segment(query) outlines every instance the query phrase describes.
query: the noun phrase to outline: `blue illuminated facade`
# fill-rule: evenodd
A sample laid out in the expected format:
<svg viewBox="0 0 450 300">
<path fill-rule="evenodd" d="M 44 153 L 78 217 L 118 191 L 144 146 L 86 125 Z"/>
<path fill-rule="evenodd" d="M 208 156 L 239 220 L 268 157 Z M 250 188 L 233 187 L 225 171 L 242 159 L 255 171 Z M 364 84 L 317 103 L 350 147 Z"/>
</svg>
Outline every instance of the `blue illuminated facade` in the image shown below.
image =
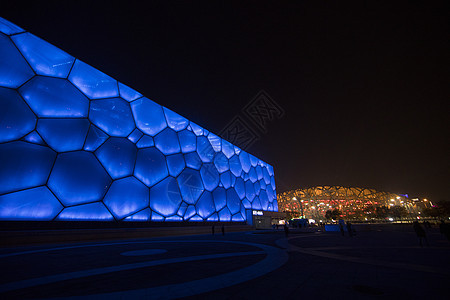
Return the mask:
<svg viewBox="0 0 450 300">
<path fill-rule="evenodd" d="M 156 103 L 105 74 L 0 17 L 0 220 L 70 221 L 75 220 L 128 221 L 246 221 L 246 209 L 278 211 L 273 170 L 271 166 L 176 113 Z"/>
</svg>

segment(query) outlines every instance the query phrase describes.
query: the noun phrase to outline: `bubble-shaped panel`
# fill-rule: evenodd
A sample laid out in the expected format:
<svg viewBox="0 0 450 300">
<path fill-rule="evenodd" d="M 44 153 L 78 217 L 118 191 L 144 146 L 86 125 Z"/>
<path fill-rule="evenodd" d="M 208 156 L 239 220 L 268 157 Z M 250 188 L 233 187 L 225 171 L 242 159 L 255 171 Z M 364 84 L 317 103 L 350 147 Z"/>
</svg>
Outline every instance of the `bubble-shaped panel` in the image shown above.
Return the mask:
<svg viewBox="0 0 450 300">
<path fill-rule="evenodd" d="M 142 95 L 142 94 L 123 84 L 119 82 L 118 84 L 119 88 L 120 95 L 121 97 L 129 102 L 133 101 L 143 96 Z"/>
<path fill-rule="evenodd" d="M 177 212 L 182 200 L 179 188 L 176 179 L 172 177 L 168 177 L 150 189 L 150 206 L 152 210 L 166 217 L 175 214 Z"/>
<path fill-rule="evenodd" d="M 258 179 L 255 167 L 251 167 L 250 172 L 249 170 L 249 175 L 250 181 L 254 183 L 254 181 L 255 183 Z"/>
<path fill-rule="evenodd" d="M 138 128 L 142 131 L 152 136 L 157 134 L 167 127 L 167 125 L 162 107 L 154 102 L 147 98 L 141 98 L 131 103 L 132 112 Z"/>
<path fill-rule="evenodd" d="M 262 190 L 260 193 L 259 197 L 262 209 L 265 210 L 267 210 L 269 203 L 269 201 L 266 191 Z"/>
<path fill-rule="evenodd" d="M 262 167 L 259 165 L 254 169 L 256 169 L 257 179 L 259 180 L 263 179 Z"/>
<path fill-rule="evenodd" d="M 134 130 L 135 126 L 129 104 L 120 98 L 112 98 L 110 99 L 104 99 L 93 101 L 91 102 L 89 118 L 92 122 L 104 131 L 111 136 L 126 137 Z"/>
<path fill-rule="evenodd" d="M 246 197 L 251 203 L 256 196 L 254 188 L 254 184 L 250 181 L 246 181 L 245 184 Z"/>
<path fill-rule="evenodd" d="M 259 159 L 254 156 L 250 154 L 249 155 L 250 161 L 252 166 L 255 167 L 259 164 L 258 163 Z"/>
<path fill-rule="evenodd" d="M 150 219 L 151 212 L 150 208 L 147 208 L 143 210 L 127 217 L 124 219 L 122 220 L 127 221 L 133 221 L 131 222 L 138 221 L 149 221 Z"/>
<path fill-rule="evenodd" d="M 151 221 L 164 221 L 165 217 L 164 219 L 164 216 L 161 215 L 156 213 L 157 212 L 152 212 L 151 217 Z"/>
<path fill-rule="evenodd" d="M 233 215 L 232 217 L 232 221 L 235 222 L 241 222 L 245 221 L 245 220 L 242 215 L 238 213 L 238 214 Z"/>
<path fill-rule="evenodd" d="M 184 168 L 185 167 L 185 163 L 184 158 L 182 154 L 175 154 L 166 157 L 168 167 L 170 175 L 175 177 L 179 175 Z"/>
<path fill-rule="evenodd" d="M 184 129 L 189 125 L 189 121 L 185 118 L 178 114 L 164 107 L 163 109 L 166 117 L 167 123 L 169 127 L 176 131 L 179 131 Z"/>
<path fill-rule="evenodd" d="M 200 158 L 196 152 L 190 152 L 192 153 L 185 154 L 185 157 L 186 165 L 191 168 L 198 170 L 201 168 L 202 164 L 202 162 Z"/>
<path fill-rule="evenodd" d="M 246 173 L 248 173 L 251 167 L 251 163 L 250 161 L 249 154 L 246 152 L 242 151 L 239 156 L 240 162 L 241 162 L 242 170 Z"/>
<path fill-rule="evenodd" d="M 64 208 L 60 203 L 46 187 L 39 187 L 25 190 L 0 196 L 0 220 L 18 220 L 41 221 L 50 221 Z"/>
<path fill-rule="evenodd" d="M 143 134 L 139 129 L 135 129 L 128 137 L 128 139 L 134 143 L 138 142 L 138 141 L 143 135 Z"/>
<path fill-rule="evenodd" d="M 23 29 L 5 19 L 0 17 L 0 32 L 7 34 L 7 35 L 16 34 L 24 31 Z"/>
<path fill-rule="evenodd" d="M 89 151 L 94 151 L 107 140 L 109 136 L 106 134 L 101 130 L 95 126 L 91 124 L 83 149 Z"/>
<path fill-rule="evenodd" d="M 187 130 L 184 130 L 178 133 L 178 134 L 182 152 L 185 153 L 191 152 L 196 150 L 196 138 L 195 134 Z"/>
<path fill-rule="evenodd" d="M 187 203 L 183 202 L 182 202 L 177 212 L 177 215 L 181 216 L 182 217 L 183 217 L 187 209 L 188 205 Z"/>
<path fill-rule="evenodd" d="M 226 190 L 220 186 L 213 191 L 213 197 L 215 205 L 216 211 L 218 211 L 222 209 L 222 208 L 226 206 L 226 200 L 227 202 L 226 194 Z"/>
<path fill-rule="evenodd" d="M 243 199 L 245 196 L 246 195 L 245 186 L 244 180 L 242 178 L 238 177 L 237 179 L 236 177 L 236 182 L 234 188 L 236 191 L 240 199 Z"/>
<path fill-rule="evenodd" d="M 218 136 L 212 133 L 209 133 L 207 137 L 210 142 L 212 146 L 216 153 L 221 151 L 221 138 Z"/>
<path fill-rule="evenodd" d="M 69 76 L 69 80 L 76 86 L 86 95 L 91 99 L 95 99 L 113 97 L 119 97 L 117 81 L 102 72 L 83 62 L 79 60 L 76 60 L 72 69 Z"/>
<path fill-rule="evenodd" d="M 228 189 L 227 192 L 227 206 L 232 214 L 234 214 L 240 211 L 240 200 L 237 194 L 234 189 Z"/>
<path fill-rule="evenodd" d="M 56 153 L 47 147 L 20 141 L 16 141 L 3 144 L 0 144 L 0 194 L 38 186 L 45 184 L 47 180 L 56 157 Z"/>
<path fill-rule="evenodd" d="M 220 211 L 219 212 L 219 220 L 222 222 L 227 222 L 231 221 L 231 214 L 228 208 L 225 207 L 225 208 Z"/>
<path fill-rule="evenodd" d="M 0 88 L 0 142 L 11 141 L 20 138 L 33 130 L 36 124 L 36 117 L 29 108 L 16 91 L 4 88 Z"/>
<path fill-rule="evenodd" d="M 65 78 L 67 77 L 75 59 L 70 55 L 58 48 L 30 33 L 23 33 L 12 37 L 14 42 L 36 73 L 40 75 L 45 75 L 54 77 Z"/>
<path fill-rule="evenodd" d="M 31 78 L 34 74 L 34 73 L 25 60 L 11 41 L 8 37 L 0 33 L 0 86 L 12 88 L 17 88 Z"/>
<path fill-rule="evenodd" d="M 104 205 L 104 204 L 100 202 L 92 203 L 81 205 L 65 208 L 59 215 L 57 219 L 63 221 L 71 221 L 75 220 L 80 221 L 109 221 L 113 220 L 113 217 Z"/>
<path fill-rule="evenodd" d="M 196 205 L 197 210 L 197 214 L 204 219 L 208 218 L 211 215 L 215 212 L 215 207 L 211 193 L 207 191 L 205 191 L 201 196 Z"/>
<path fill-rule="evenodd" d="M 151 147 L 155 145 L 154 140 L 151 136 L 145 135 L 139 139 L 139 140 L 136 145 L 139 148 L 144 148 Z"/>
<path fill-rule="evenodd" d="M 223 172 L 225 173 L 220 174 L 220 180 L 224 188 L 227 189 L 232 186 L 232 173 L 231 175 L 230 171 Z"/>
<path fill-rule="evenodd" d="M 89 108 L 89 99 L 77 89 L 68 81 L 64 79 L 55 78 L 40 76 L 36 76 L 20 88 L 19 91 L 28 104 L 39 117 L 87 117 Z"/>
<path fill-rule="evenodd" d="M 199 172 L 192 169 L 186 168 L 178 177 L 178 181 L 183 200 L 189 204 L 194 204 L 198 199 L 202 193 L 204 189 L 201 178 Z"/>
<path fill-rule="evenodd" d="M 212 191 L 218 186 L 219 182 L 219 174 L 217 170 L 213 164 L 211 163 L 204 163 L 200 171 L 204 186 L 207 191 Z"/>
<path fill-rule="evenodd" d="M 138 152 L 134 174 L 136 177 L 149 187 L 160 181 L 169 175 L 168 172 L 165 157 L 158 149 L 152 147 L 150 148 L 139 149 Z"/>
<path fill-rule="evenodd" d="M 207 137 L 201 136 L 197 138 L 197 151 L 200 157 L 203 162 L 212 162 L 215 152 L 209 141 Z"/>
<path fill-rule="evenodd" d="M 149 204 L 149 191 L 147 187 L 139 181 L 133 177 L 128 177 L 114 181 L 108 191 L 103 201 L 116 219 L 121 219 L 148 206 Z"/>
<path fill-rule="evenodd" d="M 262 210 L 262 208 L 259 197 L 255 197 L 252 203 L 252 209 L 257 210 Z"/>
<path fill-rule="evenodd" d="M 219 220 L 219 218 L 217 213 L 212 214 L 209 218 L 208 216 L 207 221 L 214 222 L 220 221 Z"/>
<path fill-rule="evenodd" d="M 172 154 L 179 153 L 181 149 L 178 141 L 178 137 L 176 133 L 176 132 L 169 128 L 166 128 L 161 132 L 154 138 L 155 142 L 155 145 L 163 154 L 168 155 Z"/>
<path fill-rule="evenodd" d="M 78 150 L 82 149 L 87 135 L 90 122 L 86 119 L 39 119 L 37 127 L 37 130 L 48 145 L 58 152 L 62 152 Z"/>
<path fill-rule="evenodd" d="M 74 205 L 101 200 L 109 187 L 111 180 L 107 173 L 92 153 L 83 151 L 72 152 L 59 154 L 57 158 L 48 182 L 48 186 L 55 194 L 62 203 L 66 206 Z"/>
<path fill-rule="evenodd" d="M 183 218 L 185 219 L 183 220 L 187 220 L 195 215 L 196 211 L 195 206 L 191 205 L 187 207 L 185 214 Z"/>
<path fill-rule="evenodd" d="M 97 157 L 113 179 L 115 179 L 132 175 L 137 153 L 137 149 L 135 145 L 130 141 L 126 138 L 117 138 L 113 137 L 108 139 L 95 153 Z"/>
<path fill-rule="evenodd" d="M 45 143 L 36 131 L 31 132 L 31 133 L 24 137 L 24 140 L 33 143 L 43 145 L 45 145 Z"/>
<path fill-rule="evenodd" d="M 227 157 L 221 152 L 220 152 L 216 154 L 214 158 L 214 163 L 217 169 L 220 173 L 222 173 L 228 170 L 229 170 L 229 163 Z"/>
<path fill-rule="evenodd" d="M 245 209 L 251 209 L 251 204 L 248 200 L 248 198 L 247 200 L 246 198 L 242 200 L 242 203 Z"/>
<path fill-rule="evenodd" d="M 204 134 L 204 129 L 198 125 L 192 122 L 190 122 L 190 124 L 192 131 L 196 134 L 194 135 L 200 136 Z"/>
<path fill-rule="evenodd" d="M 242 171 L 242 167 L 238 156 L 234 155 L 236 156 L 233 156 L 229 159 L 230 169 L 232 173 L 236 176 L 240 176 Z"/>
<path fill-rule="evenodd" d="M 263 169 L 263 177 L 265 184 L 270 184 L 270 176 L 266 167 L 264 168 Z"/>
<path fill-rule="evenodd" d="M 226 140 L 222 140 L 222 151 L 228 159 L 232 157 L 235 154 L 233 145 L 227 141 Z"/>
</svg>

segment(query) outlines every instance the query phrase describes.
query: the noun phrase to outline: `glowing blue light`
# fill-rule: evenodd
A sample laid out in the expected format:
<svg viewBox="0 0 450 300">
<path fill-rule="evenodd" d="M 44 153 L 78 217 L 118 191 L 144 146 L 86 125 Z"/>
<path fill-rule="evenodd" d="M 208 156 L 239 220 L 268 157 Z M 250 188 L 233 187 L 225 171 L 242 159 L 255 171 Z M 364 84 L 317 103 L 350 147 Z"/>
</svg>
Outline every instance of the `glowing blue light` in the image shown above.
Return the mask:
<svg viewBox="0 0 450 300">
<path fill-rule="evenodd" d="M 234 188 L 236 191 L 240 199 L 242 199 L 244 198 L 246 193 L 245 188 L 245 184 L 243 179 L 239 177 L 237 179 L 236 177 L 236 182 Z"/>
<path fill-rule="evenodd" d="M 27 142 L 16 141 L 3 144 L 0 144 L 0 194 L 38 186 L 45 184 L 47 180 L 56 157 L 56 153 L 49 148 L 34 144 L 27 143 Z"/>
<path fill-rule="evenodd" d="M 236 176 L 240 176 L 242 171 L 242 167 L 238 156 L 234 155 L 229 159 L 230 169 L 232 173 Z"/>
<path fill-rule="evenodd" d="M 249 175 L 250 181 L 254 183 L 254 181 L 255 183 L 258 179 L 255 167 L 251 167 L 250 172 L 249 170 Z"/>
<path fill-rule="evenodd" d="M 196 135 L 191 132 L 187 130 L 184 130 L 178 133 L 178 134 L 181 147 L 183 153 L 186 153 L 191 152 L 196 150 Z"/>
<path fill-rule="evenodd" d="M 63 207 L 50 191 L 45 187 L 39 187 L 0 196 L 0 219 L 7 220 L 31 220 L 48 221 L 53 219 L 61 211 Z"/>
<path fill-rule="evenodd" d="M 194 135 L 200 136 L 204 134 L 204 129 L 198 125 L 192 122 L 190 122 L 190 126 L 192 129 L 192 131 L 196 134 Z"/>
<path fill-rule="evenodd" d="M 222 209 L 222 208 L 226 206 L 226 200 L 227 202 L 226 194 L 226 190 L 220 186 L 213 191 L 213 197 L 216 211 L 218 211 Z"/>
<path fill-rule="evenodd" d="M 19 33 L 24 31 L 23 29 L 12 23 L 3 18 L 0 17 L 0 32 L 2 32 L 8 35 Z"/>
<path fill-rule="evenodd" d="M 195 215 L 188 220 L 190 221 L 203 221 L 203 220 L 200 216 L 196 215 Z"/>
<path fill-rule="evenodd" d="M 136 146 L 130 141 L 126 138 L 117 138 L 113 137 L 108 139 L 95 153 L 97 157 L 113 179 L 115 179 L 128 176 L 133 174 L 133 170 L 134 166 L 136 160 L 137 150 Z"/>
<path fill-rule="evenodd" d="M 218 215 L 219 214 L 216 213 L 212 214 L 209 218 L 208 216 L 207 221 L 212 221 L 216 222 L 214 221 L 219 221 Z"/>
<path fill-rule="evenodd" d="M 260 193 L 259 197 L 261 205 L 263 210 L 267 210 L 269 203 L 269 201 L 266 191 L 262 190 Z"/>
<path fill-rule="evenodd" d="M 254 169 L 256 169 L 257 177 L 258 181 L 259 180 L 263 179 L 263 175 L 261 166 L 259 165 Z"/>
<path fill-rule="evenodd" d="M 263 175 L 264 181 L 266 184 L 270 184 L 270 176 L 268 172 L 267 168 L 263 168 Z"/>
<path fill-rule="evenodd" d="M 256 196 L 253 183 L 250 181 L 246 181 L 245 184 L 246 197 L 251 203 Z"/>
<path fill-rule="evenodd" d="M 73 151 L 82 149 L 89 129 L 89 121 L 85 119 L 39 119 L 37 129 L 40 134 L 48 145 L 58 152 Z"/>
<path fill-rule="evenodd" d="M 203 162 L 212 162 L 215 153 L 213 148 L 210 143 L 207 137 L 201 136 L 197 138 L 197 151 L 200 157 Z"/>
<path fill-rule="evenodd" d="M 142 94 L 123 84 L 119 82 L 118 84 L 119 88 L 120 95 L 121 97 L 129 102 L 133 101 L 143 96 L 142 95 Z"/>
<path fill-rule="evenodd" d="M 113 216 L 109 212 L 102 202 L 96 202 L 94 203 L 80 205 L 72 207 L 65 208 L 59 215 L 57 219 L 63 221 L 69 221 L 73 220 L 84 221 L 108 221 L 113 220 Z"/>
<path fill-rule="evenodd" d="M 139 129 L 135 129 L 128 137 L 128 139 L 134 143 L 136 143 L 143 135 L 143 134 Z"/>
<path fill-rule="evenodd" d="M 255 197 L 252 203 L 252 209 L 257 210 L 262 210 L 262 208 L 259 197 Z"/>
<path fill-rule="evenodd" d="M 111 97 L 119 97 L 117 81 L 100 71 L 79 60 L 76 60 L 72 69 L 69 76 L 69 80 L 83 92 L 87 96 L 92 99 L 106 98 Z"/>
<path fill-rule="evenodd" d="M 260 184 L 259 180 L 258 182 L 257 180 L 254 184 L 255 191 L 256 195 L 259 195 L 261 187 Z"/>
<path fill-rule="evenodd" d="M 120 98 L 113 98 L 111 99 L 105 99 L 92 101 L 90 109 L 89 119 L 96 125 L 111 136 L 126 137 L 134 130 L 135 126 L 131 111 L 129 104 Z"/>
<path fill-rule="evenodd" d="M 220 152 L 221 150 L 221 138 L 216 135 L 212 133 L 209 133 L 207 137 L 215 152 Z"/>
<path fill-rule="evenodd" d="M 176 222 L 181 221 L 184 219 L 179 216 L 175 215 L 173 216 L 168 217 L 164 220 L 170 222 Z"/>
<path fill-rule="evenodd" d="M 141 98 L 131 103 L 132 112 L 138 128 L 142 131 L 152 136 L 157 134 L 167 127 L 167 125 L 163 111 L 162 107 L 154 102 L 147 98 Z"/>
<path fill-rule="evenodd" d="M 25 33 L 13 36 L 12 37 L 14 42 L 34 70 L 39 75 L 45 75 L 55 77 L 65 78 L 67 77 L 75 59 L 64 51 L 29 33 Z"/>
<path fill-rule="evenodd" d="M 143 210 L 125 218 L 124 221 L 146 221 L 150 220 L 150 216 L 151 212 L 150 208 L 147 208 Z"/>
<path fill-rule="evenodd" d="M 188 207 L 186 211 L 184 216 L 183 217 L 184 220 L 187 220 L 195 215 L 196 211 L 195 206 L 191 206 L 193 205 L 189 206 Z"/>
<path fill-rule="evenodd" d="M 245 209 L 251 209 L 251 203 L 247 200 L 249 199 L 244 199 L 243 198 L 242 203 Z"/>
<path fill-rule="evenodd" d="M 165 217 L 164 219 L 164 216 L 162 216 L 156 213 L 157 212 L 152 212 L 151 219 L 153 221 L 164 221 Z"/>
<path fill-rule="evenodd" d="M 182 202 L 177 212 L 177 215 L 183 217 L 186 211 L 188 206 L 187 203 L 183 202 Z"/>
<path fill-rule="evenodd" d="M 7 36 L 0 33 L 0 86 L 12 88 L 16 88 L 24 83 L 34 75 L 34 73 L 17 49 Z"/>
<path fill-rule="evenodd" d="M 182 154 L 175 154 L 166 157 L 168 167 L 170 175 L 175 177 L 179 175 L 184 168 L 185 167 L 185 163 L 184 158 Z"/>
<path fill-rule="evenodd" d="M 92 153 L 80 151 L 59 154 L 57 158 L 48 182 L 48 186 L 63 204 L 67 206 L 96 201 L 101 200 L 105 194 L 111 182 L 111 179 Z"/>
<path fill-rule="evenodd" d="M 266 185 L 264 181 L 265 180 L 261 180 L 259 181 L 260 187 L 260 188 L 265 190 L 266 189 Z"/>
<path fill-rule="evenodd" d="M 241 152 L 240 156 L 239 154 L 240 163 L 241 161 L 242 170 L 246 173 L 248 173 L 251 167 L 251 163 L 250 161 L 249 154 L 246 152 Z"/>
<path fill-rule="evenodd" d="M 185 157 L 186 165 L 191 168 L 198 170 L 201 168 L 202 164 L 202 162 L 200 158 L 196 152 L 190 152 L 192 153 L 185 154 Z"/>
<path fill-rule="evenodd" d="M 189 204 L 194 204 L 198 199 L 202 193 L 204 189 L 201 178 L 199 172 L 188 168 L 186 168 L 178 177 L 178 181 L 183 200 Z"/>
<path fill-rule="evenodd" d="M 229 170 L 229 164 L 228 160 L 225 155 L 221 152 L 220 152 L 216 154 L 214 158 L 214 163 L 218 171 L 221 173 L 226 171 Z"/>
<path fill-rule="evenodd" d="M 210 192 L 205 191 L 202 195 L 198 201 L 196 205 L 197 210 L 197 214 L 204 219 L 208 218 L 209 216 L 215 212 L 215 206 Z"/>
<path fill-rule="evenodd" d="M 4 88 L 0 88 L 0 142 L 12 141 L 13 140 L 18 139 L 32 131 L 36 124 L 36 117 L 21 98 L 16 91 Z"/>
<path fill-rule="evenodd" d="M 87 117 L 89 108 L 89 99 L 85 96 L 69 82 L 64 79 L 36 76 L 19 89 L 20 93 L 36 114 L 40 117 Z"/>
<path fill-rule="evenodd" d="M 228 159 L 230 158 L 235 154 L 233 145 L 227 141 L 225 140 L 223 140 L 222 143 L 222 151 Z"/>
<path fill-rule="evenodd" d="M 240 200 L 234 189 L 228 189 L 227 192 L 227 206 L 232 214 L 234 215 L 236 213 L 240 211 Z"/>
<path fill-rule="evenodd" d="M 189 121 L 185 118 L 174 112 L 166 108 L 163 108 L 166 117 L 167 123 L 169 127 L 176 131 L 179 131 L 184 129 L 189 125 Z"/>
<path fill-rule="evenodd" d="M 152 210 L 166 217 L 167 217 L 176 213 L 180 204 L 181 204 L 182 200 L 176 179 L 172 177 L 167 178 L 150 189 L 150 206 Z"/>
<path fill-rule="evenodd" d="M 32 143 L 43 145 L 45 145 L 45 143 L 36 131 L 34 131 L 24 137 L 24 140 L 29 142 Z"/>
<path fill-rule="evenodd" d="M 139 140 L 136 145 L 139 148 L 146 148 L 151 147 L 155 145 L 154 140 L 151 136 L 145 135 L 139 139 Z"/>
<path fill-rule="evenodd" d="M 213 164 L 209 163 L 205 163 L 201 168 L 200 172 L 204 185 L 205 189 L 208 191 L 212 191 L 218 186 L 219 182 L 219 174 L 217 170 Z"/>
<path fill-rule="evenodd" d="M 245 220 L 241 214 L 236 214 L 232 216 L 232 221 L 239 222 L 245 221 Z"/>
<path fill-rule="evenodd" d="M 219 220 L 223 222 L 227 222 L 231 221 L 231 214 L 228 208 L 225 207 L 225 208 L 220 211 L 219 212 Z"/>
<path fill-rule="evenodd" d="M 134 174 L 141 181 L 148 186 L 151 186 L 158 182 L 169 175 L 168 172 L 165 157 L 160 151 L 153 147 L 149 148 L 139 149 L 138 152 Z"/>
<path fill-rule="evenodd" d="M 225 189 L 227 189 L 232 186 L 232 182 L 231 173 L 229 171 L 223 172 L 225 173 L 220 174 L 220 181 Z"/>
<path fill-rule="evenodd" d="M 178 153 L 181 151 L 178 139 L 177 133 L 171 129 L 167 128 L 161 132 L 154 138 L 155 142 L 155 145 L 163 154 L 168 155 Z"/>
<path fill-rule="evenodd" d="M 102 144 L 107 140 L 109 136 L 102 131 L 100 129 L 93 125 L 91 125 L 85 142 L 84 147 L 83 149 L 87 151 L 94 151 Z"/>
<path fill-rule="evenodd" d="M 121 219 L 148 206 L 149 204 L 149 191 L 146 186 L 133 177 L 127 177 L 113 182 L 106 195 L 103 201 L 116 219 Z"/>
<path fill-rule="evenodd" d="M 252 166 L 255 167 L 259 164 L 258 163 L 259 159 L 254 156 L 250 154 L 249 155 L 250 161 Z"/>
</svg>

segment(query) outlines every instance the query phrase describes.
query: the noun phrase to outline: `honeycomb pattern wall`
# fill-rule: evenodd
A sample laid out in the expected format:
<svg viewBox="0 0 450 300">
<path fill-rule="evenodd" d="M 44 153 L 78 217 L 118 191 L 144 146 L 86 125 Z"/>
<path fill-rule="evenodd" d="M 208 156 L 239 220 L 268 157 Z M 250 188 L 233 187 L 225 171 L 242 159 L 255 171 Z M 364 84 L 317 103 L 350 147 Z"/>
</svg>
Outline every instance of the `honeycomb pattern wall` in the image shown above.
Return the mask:
<svg viewBox="0 0 450 300">
<path fill-rule="evenodd" d="M 246 221 L 246 209 L 278 211 L 273 167 L 167 108 L 163 107 L 105 74 L 4 19 L 0 18 L 0 220 L 46 220 L 195 221 Z"/>
</svg>

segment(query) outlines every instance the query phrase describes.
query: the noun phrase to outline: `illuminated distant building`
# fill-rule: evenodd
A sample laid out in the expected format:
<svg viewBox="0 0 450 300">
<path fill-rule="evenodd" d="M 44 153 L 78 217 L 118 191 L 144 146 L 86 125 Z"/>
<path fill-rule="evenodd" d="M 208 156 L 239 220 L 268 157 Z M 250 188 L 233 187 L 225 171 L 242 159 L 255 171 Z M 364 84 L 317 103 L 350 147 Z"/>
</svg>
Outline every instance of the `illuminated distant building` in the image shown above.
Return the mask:
<svg viewBox="0 0 450 300">
<path fill-rule="evenodd" d="M 370 220 L 374 218 L 374 210 L 378 207 L 382 207 L 391 208 L 400 206 L 405 208 L 408 217 L 415 218 L 420 215 L 423 209 L 432 207 L 431 201 L 417 198 L 409 199 L 407 195 L 403 195 L 363 188 L 355 187 L 331 186 L 318 186 L 302 189 L 297 189 L 277 194 L 280 212 L 290 212 L 295 216 L 307 218 L 317 220 L 315 221 L 325 220 L 326 211 L 338 210 L 342 213 L 341 217 L 345 219 L 364 220 Z"/>
</svg>

